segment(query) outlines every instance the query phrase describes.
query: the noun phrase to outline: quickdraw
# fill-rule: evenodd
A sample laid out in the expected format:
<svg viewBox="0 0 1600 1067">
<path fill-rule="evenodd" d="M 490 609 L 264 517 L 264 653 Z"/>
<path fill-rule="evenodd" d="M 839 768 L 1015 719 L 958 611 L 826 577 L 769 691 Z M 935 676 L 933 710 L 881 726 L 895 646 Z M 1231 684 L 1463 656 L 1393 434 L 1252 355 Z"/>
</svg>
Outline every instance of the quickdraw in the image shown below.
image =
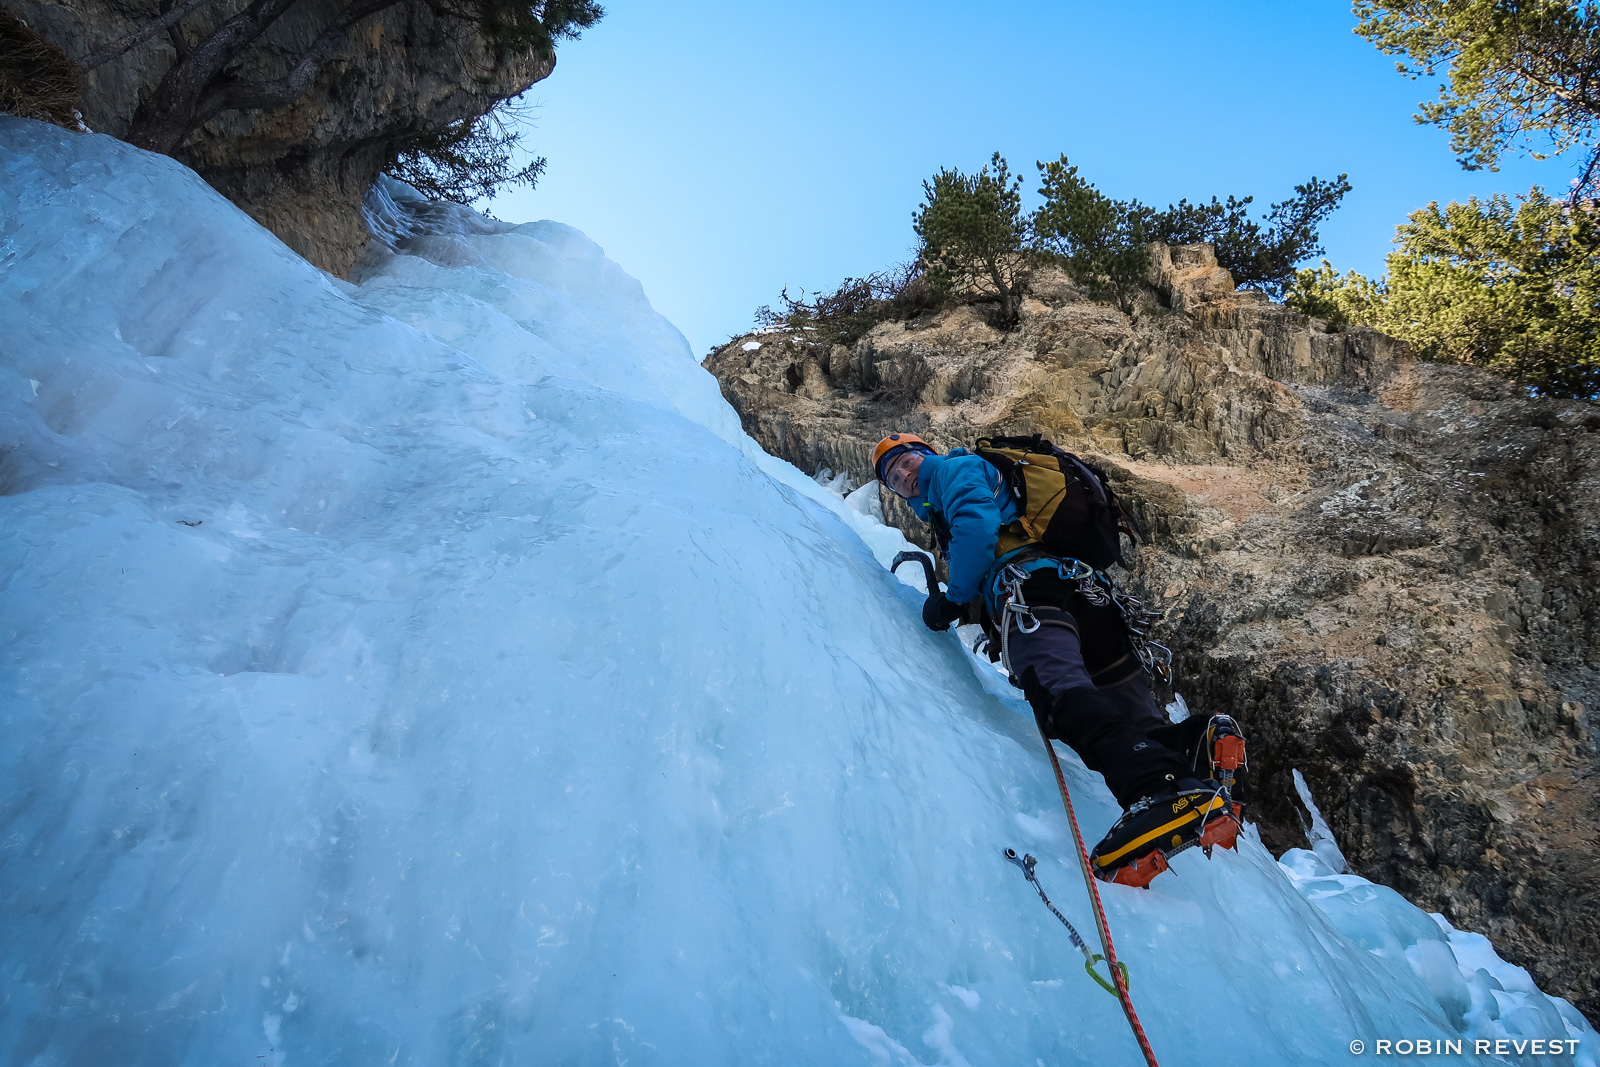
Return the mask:
<svg viewBox="0 0 1600 1067">
<path fill-rule="evenodd" d="M 1172 654 L 1169 648 L 1150 639 L 1150 629 L 1165 616 L 1165 611 L 1149 609 L 1141 597 L 1121 592 L 1110 586 L 1110 600 L 1120 611 L 1134 653 L 1147 673 L 1162 684 L 1172 684 Z"/>
<path fill-rule="evenodd" d="M 1027 604 L 1021 589 L 1029 574 L 1016 564 L 1008 564 L 999 577 L 999 583 L 1005 586 L 1007 590 L 1000 599 L 1001 664 L 1008 677 L 1012 674 L 1009 652 L 1009 635 L 1013 616 L 1021 633 L 1030 634 L 1038 630 L 1041 624 Z"/>
<path fill-rule="evenodd" d="M 995 579 L 995 588 L 1006 590 L 998 596 L 997 602 L 1000 608 L 1001 664 L 1008 676 L 1012 674 L 1009 656 L 1009 636 L 1012 618 L 1016 617 L 1017 627 L 1021 633 L 1030 634 L 1038 630 L 1041 624 L 1024 598 L 1022 587 L 1033 572 L 1055 566 L 1061 579 L 1068 582 L 1077 581 L 1081 590 L 1085 583 L 1093 583 L 1095 571 L 1085 563 L 1073 558 L 1056 559 L 1045 557 L 1025 564 L 1011 563 L 1006 565 Z M 1027 564 L 1043 564 L 1043 566 L 1032 566 Z"/>
<path fill-rule="evenodd" d="M 1047 908 L 1065 927 L 1072 943 L 1085 958 L 1085 969 L 1089 976 L 1113 997 L 1119 997 L 1116 987 L 1096 971 L 1096 964 L 1106 959 L 1104 955 L 1092 953 L 1075 927 L 1053 904 L 1035 875 L 1036 858 L 1029 854 L 1019 857 L 1014 849 L 1008 848 L 1003 852 L 1006 859 L 1020 868 L 1028 882 L 1032 885 Z M 1126 965 L 1118 961 L 1115 966 L 1120 970 L 1124 987 L 1128 985 L 1128 971 Z"/>
</svg>

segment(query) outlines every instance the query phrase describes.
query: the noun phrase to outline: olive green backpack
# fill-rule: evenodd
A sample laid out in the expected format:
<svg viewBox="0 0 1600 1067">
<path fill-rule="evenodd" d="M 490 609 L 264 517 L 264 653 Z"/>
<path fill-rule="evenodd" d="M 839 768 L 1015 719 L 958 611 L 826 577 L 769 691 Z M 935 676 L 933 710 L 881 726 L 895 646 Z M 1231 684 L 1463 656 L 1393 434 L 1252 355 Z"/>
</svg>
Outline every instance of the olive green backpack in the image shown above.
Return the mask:
<svg viewBox="0 0 1600 1067">
<path fill-rule="evenodd" d="M 1120 537 L 1123 533 L 1138 542 L 1132 523 L 1102 471 L 1037 435 L 978 439 L 972 451 L 996 468 L 1011 492 L 1021 518 L 1002 530 L 997 556 L 1036 542 L 1050 555 L 1077 558 L 1098 571 L 1123 562 Z"/>
</svg>

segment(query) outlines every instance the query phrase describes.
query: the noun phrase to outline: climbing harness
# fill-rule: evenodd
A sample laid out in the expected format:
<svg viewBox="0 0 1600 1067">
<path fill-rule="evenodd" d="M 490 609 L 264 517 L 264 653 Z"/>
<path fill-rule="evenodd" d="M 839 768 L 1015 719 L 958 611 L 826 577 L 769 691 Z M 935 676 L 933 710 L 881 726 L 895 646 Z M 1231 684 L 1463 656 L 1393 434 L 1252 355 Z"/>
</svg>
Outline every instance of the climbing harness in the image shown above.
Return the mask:
<svg viewBox="0 0 1600 1067">
<path fill-rule="evenodd" d="M 1012 673 L 1009 656 L 1010 623 L 1014 615 L 1019 630 L 1026 635 L 1035 632 L 1041 625 L 1022 594 L 1022 584 L 1037 571 L 1055 569 L 1063 582 L 1076 583 L 1075 591 L 1096 607 L 1115 606 L 1122 618 L 1132 651 L 1145 671 L 1161 684 L 1170 684 L 1172 679 L 1172 654 L 1169 648 L 1150 639 L 1151 628 L 1165 615 L 1165 611 L 1149 609 L 1141 597 L 1118 590 L 1110 578 L 1078 559 L 1043 556 L 1023 561 L 1007 563 L 998 573 L 994 581 L 1001 639 L 1001 663 L 1008 676 Z"/>
<path fill-rule="evenodd" d="M 1010 621 L 1015 617 L 1018 629 L 1025 634 L 1035 633 L 1042 624 L 1024 597 L 1021 586 L 1033 573 L 1054 568 L 1063 582 L 1077 582 L 1077 591 L 1096 606 L 1115 605 L 1123 617 L 1134 653 L 1145 670 L 1163 684 L 1170 683 L 1172 654 L 1166 647 L 1149 640 L 1149 629 L 1165 612 L 1148 610 L 1140 597 L 1118 591 L 1110 580 L 1079 559 L 1072 558 L 1037 557 L 1026 561 L 1009 563 L 998 573 L 995 582 L 1000 610 L 1001 664 L 1009 677 L 1011 673 L 1009 654 Z M 933 558 L 920 551 L 903 551 L 896 556 L 890 566 L 891 573 L 907 562 L 915 562 L 922 568 L 928 592 L 938 589 Z M 981 653 L 989 638 L 981 635 L 971 651 Z"/>
<path fill-rule="evenodd" d="M 1041 716 L 1036 715 L 1036 721 L 1053 769 L 1058 789 L 1068 815 L 1081 870 L 1088 889 L 1096 922 L 1097 929 L 1120 1004 L 1135 1036 L 1148 1067 L 1158 1067 L 1154 1054 L 1131 1001 L 1125 970 L 1117 959 L 1111 937 L 1109 926 L 1099 894 L 1096 879 L 1092 872 L 1063 772 Z"/>
<path fill-rule="evenodd" d="M 1009 653 L 1009 635 L 1013 616 L 1021 633 L 1028 634 L 1036 632 L 1042 624 L 1026 602 L 1021 587 L 1034 572 L 1054 568 L 1063 581 L 1079 581 L 1081 590 L 1083 582 L 1092 582 L 1095 571 L 1079 559 L 1042 557 L 1023 562 L 1008 563 L 995 578 L 995 590 L 1005 589 L 998 596 L 997 603 L 1000 608 L 1001 664 L 1008 677 L 1012 675 Z"/>
<path fill-rule="evenodd" d="M 1117 989 L 1095 970 L 1095 964 L 1105 959 L 1102 955 L 1092 953 L 1072 923 L 1054 906 L 1035 875 L 1036 858 L 1030 854 L 1019 857 L 1014 849 L 1006 848 L 1004 855 L 1007 860 L 1020 868 L 1028 882 L 1032 885 L 1047 908 L 1065 927 L 1073 944 L 1085 958 L 1085 970 L 1093 980 L 1113 996 L 1117 996 Z M 1119 963 L 1124 983 L 1128 980 L 1127 967 Z"/>
</svg>

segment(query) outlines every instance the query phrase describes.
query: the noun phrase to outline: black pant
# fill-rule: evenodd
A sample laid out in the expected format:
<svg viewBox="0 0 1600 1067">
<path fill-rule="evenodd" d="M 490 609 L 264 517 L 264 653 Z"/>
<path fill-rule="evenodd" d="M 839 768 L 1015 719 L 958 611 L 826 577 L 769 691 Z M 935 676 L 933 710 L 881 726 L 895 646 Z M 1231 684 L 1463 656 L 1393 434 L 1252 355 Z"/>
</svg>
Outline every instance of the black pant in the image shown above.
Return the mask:
<svg viewBox="0 0 1600 1067">
<path fill-rule="evenodd" d="M 1066 742 L 1091 770 L 1099 772 L 1124 810 L 1139 798 L 1169 789 L 1181 779 L 1194 776 L 1192 755 L 1206 722 L 1198 716 L 1173 725 L 1158 706 L 1147 677 L 1133 650 L 1118 610 L 1112 603 L 1099 604 L 1075 582 L 1064 582 L 1054 571 L 1038 572 L 1023 584 L 1022 593 L 1040 625 L 1031 633 L 1023 633 L 1012 615 L 1005 622 L 1012 680 L 1021 687 L 1048 735 Z"/>
</svg>

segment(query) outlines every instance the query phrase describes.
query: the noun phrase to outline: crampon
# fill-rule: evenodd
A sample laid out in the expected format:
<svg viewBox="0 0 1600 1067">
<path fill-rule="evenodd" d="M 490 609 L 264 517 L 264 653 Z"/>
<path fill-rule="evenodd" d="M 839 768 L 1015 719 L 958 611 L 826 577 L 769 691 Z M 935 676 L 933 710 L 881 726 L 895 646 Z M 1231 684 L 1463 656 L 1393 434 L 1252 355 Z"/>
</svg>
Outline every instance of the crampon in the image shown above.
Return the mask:
<svg viewBox="0 0 1600 1067">
<path fill-rule="evenodd" d="M 1091 852 L 1090 861 L 1097 879 L 1143 888 L 1168 867 L 1171 856 L 1198 845 L 1209 855 L 1214 847 L 1233 848 L 1242 825 L 1242 804 L 1231 799 L 1238 773 L 1245 765 L 1245 743 L 1233 718 L 1221 714 L 1210 719 L 1196 754 L 1196 763 L 1207 760 L 1210 773 L 1209 782 L 1190 780 L 1181 787 L 1134 804 Z"/>
</svg>

